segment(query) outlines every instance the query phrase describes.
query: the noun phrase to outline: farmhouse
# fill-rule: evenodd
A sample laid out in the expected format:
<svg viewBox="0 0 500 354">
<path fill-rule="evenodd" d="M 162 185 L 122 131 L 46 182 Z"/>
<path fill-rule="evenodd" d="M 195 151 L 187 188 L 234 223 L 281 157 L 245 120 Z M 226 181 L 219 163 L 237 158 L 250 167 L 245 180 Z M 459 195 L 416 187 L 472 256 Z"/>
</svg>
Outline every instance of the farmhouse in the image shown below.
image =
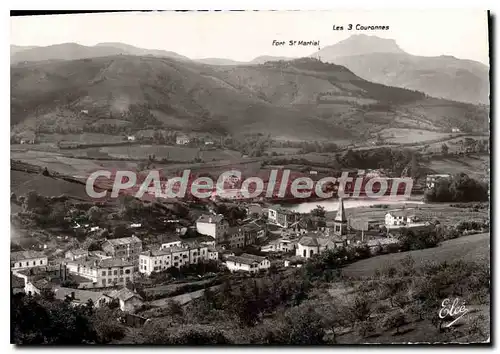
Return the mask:
<svg viewBox="0 0 500 354">
<path fill-rule="evenodd" d="M 48 258 L 43 253 L 35 251 L 20 251 L 11 253 L 11 270 L 17 270 L 30 268 L 44 266 L 48 265 Z"/>
<path fill-rule="evenodd" d="M 403 209 L 401 210 L 393 210 L 386 213 L 385 218 L 385 223 L 386 227 L 399 226 L 407 226 L 419 220 L 412 212 L 412 209 Z"/>
<path fill-rule="evenodd" d="M 450 175 L 448 174 L 432 174 L 426 176 L 426 187 L 429 189 L 433 188 L 436 182 L 441 179 L 446 178 L 450 178 Z"/>
<path fill-rule="evenodd" d="M 142 297 L 138 294 L 132 291 L 125 287 L 119 290 L 114 290 L 106 294 L 109 298 L 118 300 L 120 309 L 125 312 L 134 312 L 138 307 L 142 306 L 144 302 Z"/>
</svg>

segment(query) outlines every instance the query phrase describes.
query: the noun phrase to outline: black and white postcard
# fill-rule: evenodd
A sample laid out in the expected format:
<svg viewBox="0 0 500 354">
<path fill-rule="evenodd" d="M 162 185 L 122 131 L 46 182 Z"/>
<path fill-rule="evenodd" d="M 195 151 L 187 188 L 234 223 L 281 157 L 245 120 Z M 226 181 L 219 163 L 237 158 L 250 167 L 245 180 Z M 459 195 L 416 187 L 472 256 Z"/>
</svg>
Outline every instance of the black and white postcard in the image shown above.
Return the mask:
<svg viewBox="0 0 500 354">
<path fill-rule="evenodd" d="M 11 343 L 19 345 L 153 344 L 172 345 L 290 345 L 490 343 L 490 13 L 485 10 L 428 10 L 234 11 L 115 12 L 17 16 L 10 17 L 10 273 Z"/>
</svg>

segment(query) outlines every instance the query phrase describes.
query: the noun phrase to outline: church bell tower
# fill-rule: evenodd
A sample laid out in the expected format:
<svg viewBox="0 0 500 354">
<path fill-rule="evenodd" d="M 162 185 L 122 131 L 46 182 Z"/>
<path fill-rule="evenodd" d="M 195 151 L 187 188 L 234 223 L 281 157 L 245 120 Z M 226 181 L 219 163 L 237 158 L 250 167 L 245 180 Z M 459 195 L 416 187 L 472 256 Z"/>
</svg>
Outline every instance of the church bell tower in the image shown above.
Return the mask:
<svg viewBox="0 0 500 354">
<path fill-rule="evenodd" d="M 338 210 L 336 216 L 334 220 L 334 227 L 333 234 L 338 236 L 342 236 L 346 234 L 347 234 L 347 219 L 345 214 L 345 210 L 342 198 L 339 198 L 339 203 Z"/>
</svg>

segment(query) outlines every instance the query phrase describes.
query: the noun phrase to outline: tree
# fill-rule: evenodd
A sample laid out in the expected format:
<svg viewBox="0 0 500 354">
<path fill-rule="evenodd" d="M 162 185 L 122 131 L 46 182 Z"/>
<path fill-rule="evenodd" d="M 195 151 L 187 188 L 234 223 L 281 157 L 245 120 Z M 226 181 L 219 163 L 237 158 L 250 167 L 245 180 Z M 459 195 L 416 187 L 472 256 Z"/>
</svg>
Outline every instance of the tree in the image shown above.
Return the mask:
<svg viewBox="0 0 500 354">
<path fill-rule="evenodd" d="M 88 209 L 87 214 L 89 221 L 96 223 L 100 221 L 102 217 L 102 213 L 101 209 L 97 206 L 92 206 L 92 207 Z"/>
<path fill-rule="evenodd" d="M 385 318 L 383 324 L 384 328 L 388 329 L 387 330 L 391 329 L 396 328 L 396 333 L 399 334 L 399 328 L 406 324 L 406 318 L 404 312 L 400 311 L 399 311 L 388 314 Z"/>
<path fill-rule="evenodd" d="M 286 311 L 284 317 L 279 322 L 275 323 L 272 329 L 267 335 L 266 341 L 271 344 L 298 345 L 320 345 L 326 343 L 324 339 L 325 333 L 321 316 L 316 313 L 313 308 L 309 306 L 302 305 L 300 306 L 291 308 Z"/>
<path fill-rule="evenodd" d="M 366 337 L 368 333 L 369 334 L 373 333 L 376 329 L 374 324 L 372 320 L 367 320 L 365 321 L 360 323 L 358 327 L 358 334 L 363 337 Z"/>
<path fill-rule="evenodd" d="M 56 300 L 49 300 L 33 297 L 15 295 L 11 299 L 11 317 L 12 341 L 17 344 L 48 344 L 71 345 L 97 342 L 97 335 L 88 313 L 88 309 L 84 307 L 73 306 L 69 303 Z"/>
<path fill-rule="evenodd" d="M 312 216 L 324 218 L 326 214 L 325 208 L 323 206 L 319 205 L 317 205 L 316 208 L 311 211 L 311 214 Z"/>
<path fill-rule="evenodd" d="M 121 224 L 115 227 L 113 231 L 113 238 L 121 238 L 129 236 L 129 231 L 126 226 L 125 226 Z"/>
<path fill-rule="evenodd" d="M 120 324 L 117 320 L 118 314 L 121 312 L 118 310 L 114 310 L 106 306 L 96 309 L 92 317 L 92 321 L 96 331 L 97 335 L 97 341 L 102 344 L 111 342 L 113 340 L 117 340 L 122 339 L 125 335 L 125 330 L 124 326 Z"/>
<path fill-rule="evenodd" d="M 354 321 L 360 321 L 358 322 L 366 321 L 369 317 L 371 312 L 370 303 L 369 299 L 365 296 L 357 296 L 354 301 L 350 307 L 350 308 Z"/>
<path fill-rule="evenodd" d="M 443 143 L 441 147 L 441 150 L 444 155 L 447 155 L 449 150 L 449 149 L 446 143 Z"/>
</svg>

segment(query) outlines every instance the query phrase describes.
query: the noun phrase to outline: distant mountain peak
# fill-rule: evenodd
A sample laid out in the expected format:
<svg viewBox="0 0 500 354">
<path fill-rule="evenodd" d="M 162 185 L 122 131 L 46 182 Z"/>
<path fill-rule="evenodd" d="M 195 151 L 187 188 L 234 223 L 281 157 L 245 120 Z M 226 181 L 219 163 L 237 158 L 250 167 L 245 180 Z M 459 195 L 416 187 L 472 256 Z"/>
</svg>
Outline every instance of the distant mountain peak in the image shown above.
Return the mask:
<svg viewBox="0 0 500 354">
<path fill-rule="evenodd" d="M 322 56 L 326 56 L 330 58 L 335 57 L 341 57 L 377 53 L 385 53 L 406 54 L 398 45 L 394 39 L 381 38 L 373 35 L 357 34 L 349 37 L 333 45 L 324 48 L 312 55 L 315 57 Z"/>
</svg>

